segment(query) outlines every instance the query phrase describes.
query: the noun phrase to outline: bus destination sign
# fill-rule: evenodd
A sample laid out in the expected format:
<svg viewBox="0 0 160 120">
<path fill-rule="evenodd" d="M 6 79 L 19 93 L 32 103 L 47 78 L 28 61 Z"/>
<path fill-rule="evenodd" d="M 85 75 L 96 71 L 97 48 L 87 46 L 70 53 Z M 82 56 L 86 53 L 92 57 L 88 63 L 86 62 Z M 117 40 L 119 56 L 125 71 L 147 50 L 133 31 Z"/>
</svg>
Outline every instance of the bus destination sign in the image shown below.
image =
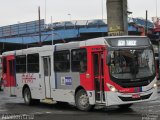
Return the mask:
<svg viewBox="0 0 160 120">
<path fill-rule="evenodd" d="M 110 46 L 115 47 L 127 47 L 131 46 L 129 47 L 142 46 L 149 46 L 150 44 L 149 39 L 146 37 L 142 38 L 144 37 L 139 38 L 141 37 L 134 38 L 130 37 L 126 38 L 107 38 L 109 39 L 106 38 L 107 41 Z"/>
<path fill-rule="evenodd" d="M 118 40 L 118 46 L 136 46 L 137 45 L 137 41 L 135 40 Z"/>
</svg>

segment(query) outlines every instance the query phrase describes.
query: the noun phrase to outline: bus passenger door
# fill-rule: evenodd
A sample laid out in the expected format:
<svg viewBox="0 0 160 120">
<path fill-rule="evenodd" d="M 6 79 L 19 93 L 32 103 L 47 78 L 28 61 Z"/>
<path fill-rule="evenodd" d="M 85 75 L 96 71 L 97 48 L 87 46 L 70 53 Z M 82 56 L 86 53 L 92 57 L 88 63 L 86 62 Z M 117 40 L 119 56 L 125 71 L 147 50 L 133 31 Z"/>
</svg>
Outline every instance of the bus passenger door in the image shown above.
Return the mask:
<svg viewBox="0 0 160 120">
<path fill-rule="evenodd" d="M 98 53 L 93 53 L 93 69 L 94 79 L 95 95 L 95 99 L 96 103 L 103 103 L 101 102 L 105 101 L 104 85 L 104 66 L 103 68 L 104 64 L 103 66 L 104 60 L 104 56 L 103 52 L 96 52 Z"/>
<path fill-rule="evenodd" d="M 50 83 L 51 79 L 51 58 L 48 56 L 44 57 L 43 56 L 43 61 L 44 75 L 44 79 L 45 93 L 46 98 L 51 98 L 51 81 Z"/>
<path fill-rule="evenodd" d="M 8 78 L 9 86 L 10 96 L 15 96 L 15 92 L 16 82 L 15 78 L 16 80 L 15 73 L 15 60 L 13 59 L 8 59 L 7 61 L 7 65 L 9 69 L 8 69 L 7 73 L 8 71 Z"/>
</svg>

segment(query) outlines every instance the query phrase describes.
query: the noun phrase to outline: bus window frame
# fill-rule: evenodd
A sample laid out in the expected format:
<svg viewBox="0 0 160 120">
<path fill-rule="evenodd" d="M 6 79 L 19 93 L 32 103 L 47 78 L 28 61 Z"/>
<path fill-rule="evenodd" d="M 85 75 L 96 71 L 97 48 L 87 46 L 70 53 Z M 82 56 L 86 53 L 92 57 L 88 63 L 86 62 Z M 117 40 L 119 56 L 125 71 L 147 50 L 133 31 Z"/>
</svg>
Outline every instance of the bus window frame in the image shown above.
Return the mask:
<svg viewBox="0 0 160 120">
<path fill-rule="evenodd" d="M 54 71 L 60 73 L 70 72 L 71 66 L 71 61 L 70 63 L 71 58 L 70 57 L 71 55 L 70 50 L 62 50 L 58 51 L 54 51 L 53 53 L 54 59 L 53 57 L 54 61 L 53 59 L 54 67 Z M 63 60 L 59 61 L 55 59 L 58 59 L 56 58 L 57 56 L 55 55 L 59 53 L 60 55 L 61 53 L 65 54 L 69 55 L 69 60 L 65 61 L 67 60 Z M 56 63 L 60 63 L 59 67 L 61 65 L 64 67 L 61 63 L 67 63 L 68 65 L 68 63 L 70 64 L 66 67 L 68 68 L 64 70 L 60 70 L 62 71 L 56 69 L 56 65 L 57 67 Z M 65 53 L 63 53 L 63 52 L 64 52 Z M 55 58 L 55 56 L 56 56 L 56 57 Z M 68 57 L 68 56 L 67 55 L 67 57 Z"/>
<path fill-rule="evenodd" d="M 86 73 L 88 68 L 87 66 L 87 49 L 86 48 L 73 49 L 71 50 L 71 70 L 72 72 Z M 79 60 L 73 60 L 73 53 L 74 51 L 77 52 L 77 51 L 83 51 L 84 50 L 85 51 L 84 57 L 85 56 L 85 60 L 81 60 L 81 58 Z M 79 61 L 79 67 L 80 69 L 76 71 L 76 70 L 73 70 L 73 62 L 78 62 Z M 82 66 L 82 64 L 84 65 Z M 84 68 L 84 70 L 82 70 Z M 84 52 L 83 52 L 84 53 Z M 82 61 L 82 62 L 81 61 Z M 84 62 L 85 62 L 85 63 Z M 82 68 L 83 67 L 83 68 Z M 85 67 L 85 68 L 84 67 Z"/>
</svg>

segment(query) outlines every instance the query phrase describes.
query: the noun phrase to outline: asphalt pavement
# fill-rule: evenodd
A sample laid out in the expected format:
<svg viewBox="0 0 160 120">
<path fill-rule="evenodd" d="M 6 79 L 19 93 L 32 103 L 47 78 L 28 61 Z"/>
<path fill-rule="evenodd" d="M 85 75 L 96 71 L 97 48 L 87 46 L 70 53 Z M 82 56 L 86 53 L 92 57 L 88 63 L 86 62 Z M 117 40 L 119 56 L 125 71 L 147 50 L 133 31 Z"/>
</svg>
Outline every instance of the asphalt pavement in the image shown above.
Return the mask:
<svg viewBox="0 0 160 120">
<path fill-rule="evenodd" d="M 19 98 L 12 98 L 4 95 L 3 92 L 0 92 L 0 120 L 10 119 L 11 120 L 25 119 L 40 120 L 160 120 L 160 94 L 157 95 L 159 95 L 157 100 L 155 101 L 148 102 L 135 104 L 129 109 L 124 110 L 120 109 L 116 106 L 109 107 L 105 108 L 97 106 L 95 109 L 89 112 L 85 112 L 77 110 L 75 106 L 67 104 L 46 104 L 42 103 L 36 106 L 26 106 L 24 103 L 23 99 Z"/>
</svg>

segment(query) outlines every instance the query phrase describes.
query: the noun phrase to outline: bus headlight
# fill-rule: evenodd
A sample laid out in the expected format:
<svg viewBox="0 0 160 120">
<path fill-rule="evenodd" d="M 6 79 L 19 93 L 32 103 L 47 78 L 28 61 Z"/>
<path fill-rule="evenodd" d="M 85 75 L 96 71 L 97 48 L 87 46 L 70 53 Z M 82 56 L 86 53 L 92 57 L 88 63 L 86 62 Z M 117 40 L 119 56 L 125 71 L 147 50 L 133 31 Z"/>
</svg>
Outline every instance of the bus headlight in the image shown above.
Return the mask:
<svg viewBox="0 0 160 120">
<path fill-rule="evenodd" d="M 110 90 L 110 91 L 115 92 L 119 91 L 112 85 L 108 84 L 106 84 Z"/>
<path fill-rule="evenodd" d="M 156 82 L 153 86 L 155 89 L 157 86 Z"/>
</svg>

